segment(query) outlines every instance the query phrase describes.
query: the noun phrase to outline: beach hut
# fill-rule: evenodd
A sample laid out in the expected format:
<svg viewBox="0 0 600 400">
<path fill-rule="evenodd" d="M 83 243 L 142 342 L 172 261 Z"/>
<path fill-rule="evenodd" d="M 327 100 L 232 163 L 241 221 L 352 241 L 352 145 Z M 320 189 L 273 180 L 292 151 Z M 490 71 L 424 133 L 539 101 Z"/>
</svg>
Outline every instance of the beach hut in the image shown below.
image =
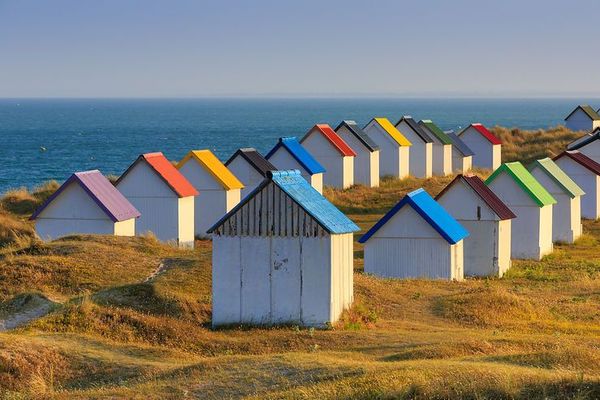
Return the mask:
<svg viewBox="0 0 600 400">
<path fill-rule="evenodd" d="M 464 276 L 490 276 L 501 277 L 511 266 L 511 222 L 516 216 L 485 184 L 478 176 L 459 175 L 438 194 L 436 201 L 456 219 L 469 233 L 469 237 L 464 239 Z"/>
<path fill-rule="evenodd" d="M 98 234 L 122 236 L 135 236 L 135 221 L 140 215 L 139 211 L 97 170 L 73 173 L 33 214 L 30 219 L 35 221 L 35 229 L 39 237 L 45 240 L 51 240 L 71 234 Z"/>
<path fill-rule="evenodd" d="M 194 202 L 194 235 L 200 237 L 206 237 L 208 228 L 212 226 L 217 220 L 239 203 L 243 185 L 237 178 L 210 150 L 191 150 L 177 165 L 177 169 L 196 189 L 200 195 L 199 201 Z"/>
<path fill-rule="evenodd" d="M 422 178 L 428 178 L 432 176 L 433 148 L 434 141 L 428 133 L 410 116 L 404 116 L 396 123 L 396 127 L 412 144 L 410 151 L 409 170 L 411 176 Z"/>
<path fill-rule="evenodd" d="M 468 232 L 422 188 L 408 194 L 397 204 L 364 235 L 358 241 L 364 244 L 364 270 L 368 273 L 387 278 L 427 278 L 453 280 L 462 280 L 464 272 L 463 267 L 463 239 L 468 236 Z"/>
<path fill-rule="evenodd" d="M 346 189 L 354 184 L 354 164 L 357 153 L 327 124 L 315 124 L 305 135 L 300 141 L 301 145 L 325 168 L 326 172 L 323 177 L 323 184 L 337 188 Z"/>
<path fill-rule="evenodd" d="M 434 141 L 432 151 L 433 156 L 432 160 L 432 171 L 433 175 L 444 176 L 452 174 L 452 154 L 453 152 L 451 139 L 436 125 L 430 120 L 421 120 L 419 124 L 429 135 Z"/>
<path fill-rule="evenodd" d="M 232 324 L 293 324 L 322 327 L 337 320 L 340 315 L 353 301 L 353 233 L 359 228 L 312 187 L 297 171 L 269 171 L 267 177 L 254 192 L 228 213 L 209 230 L 213 237 L 212 270 L 212 326 Z"/>
<path fill-rule="evenodd" d="M 302 175 L 310 184 L 314 188 L 320 193 L 322 193 L 323 185 L 323 176 L 326 171 L 324 167 L 301 145 L 295 137 L 284 137 L 279 139 L 277 143 L 268 153 L 265 158 L 269 161 L 279 170 L 300 170 Z"/>
<path fill-rule="evenodd" d="M 276 168 L 254 148 L 240 148 L 228 159 L 225 165 L 233 175 L 239 179 L 244 186 L 241 190 L 241 199 L 246 196 L 259 185 L 266 176 L 268 171 L 276 170 Z"/>
<path fill-rule="evenodd" d="M 545 158 L 533 162 L 529 168 L 531 173 L 554 198 L 556 202 L 553 207 L 552 237 L 554 242 L 572 243 L 582 234 L 581 213 L 581 198 L 585 193 L 551 158 Z"/>
<path fill-rule="evenodd" d="M 356 155 L 354 159 L 354 183 L 364 185 L 368 187 L 379 187 L 379 164 L 380 150 L 378 145 L 357 125 L 355 121 L 345 120 L 339 124 L 335 130 L 338 135 L 355 151 Z"/>
<path fill-rule="evenodd" d="M 389 176 L 396 178 L 406 178 L 409 174 L 410 150 L 411 142 L 395 127 L 391 123 L 387 118 L 378 117 L 371 120 L 362 130 L 378 145 L 380 150 L 379 171 L 380 177 Z"/>
<path fill-rule="evenodd" d="M 594 130 L 600 126 L 600 116 L 597 111 L 588 105 L 579 105 L 564 119 L 566 127 L 574 131 L 581 131 L 581 130 L 590 132 Z"/>
<path fill-rule="evenodd" d="M 455 134 L 453 130 L 444 131 L 444 132 L 452 142 L 452 162 L 453 170 L 459 172 L 466 172 L 472 169 L 472 159 L 474 154 L 472 150 Z"/>
<path fill-rule="evenodd" d="M 580 152 L 593 160 L 598 163 L 600 163 L 600 141 L 598 140 L 600 137 L 600 128 L 596 128 L 595 130 L 587 134 L 568 145 L 566 149 L 574 151 L 576 150 Z"/>
<path fill-rule="evenodd" d="M 486 181 L 486 185 L 507 205 L 516 216 L 512 223 L 511 258 L 516 259 L 532 259 L 539 260 L 545 255 L 553 252 L 552 229 L 552 206 L 557 202 L 552 196 L 531 174 L 520 162 L 503 163 Z"/>
<path fill-rule="evenodd" d="M 474 152 L 472 163 L 473 167 L 494 170 L 500 166 L 501 162 L 501 150 L 502 142 L 483 125 L 480 123 L 473 123 L 458 133 L 458 137 Z"/>
<path fill-rule="evenodd" d="M 565 151 L 552 159 L 586 194 L 581 197 L 581 216 L 586 219 L 597 220 L 600 216 L 600 164 L 578 151 Z"/>
<path fill-rule="evenodd" d="M 141 213 L 141 217 L 136 222 L 136 235 L 152 232 L 159 240 L 176 242 L 180 247 L 194 247 L 194 197 L 199 193 L 161 152 L 141 154 L 118 179 L 115 186 Z"/>
</svg>

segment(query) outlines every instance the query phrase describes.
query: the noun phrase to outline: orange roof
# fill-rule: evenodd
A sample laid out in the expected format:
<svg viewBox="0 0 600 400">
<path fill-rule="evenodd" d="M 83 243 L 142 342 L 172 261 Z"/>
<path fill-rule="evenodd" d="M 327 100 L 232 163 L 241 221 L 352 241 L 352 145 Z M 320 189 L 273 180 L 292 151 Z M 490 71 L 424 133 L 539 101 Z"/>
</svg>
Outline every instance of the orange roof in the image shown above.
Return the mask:
<svg viewBox="0 0 600 400">
<path fill-rule="evenodd" d="M 179 169 L 189 160 L 193 158 L 217 180 L 226 190 L 239 189 L 243 188 L 244 186 L 232 172 L 209 150 L 205 149 L 206 150 L 191 150 L 177 165 L 177 169 Z"/>
<path fill-rule="evenodd" d="M 157 152 L 153 153 L 148 153 L 140 155 L 136 161 L 124 172 L 118 180 L 117 183 L 126 176 L 133 167 L 142 161 L 145 161 L 159 176 L 179 197 L 195 196 L 199 194 L 197 190 L 192 185 L 161 152 Z"/>
<path fill-rule="evenodd" d="M 304 137 L 301 142 L 305 140 L 314 130 L 316 128 L 339 152 L 343 156 L 357 156 L 356 152 L 331 128 L 328 124 L 316 124 Z"/>
</svg>

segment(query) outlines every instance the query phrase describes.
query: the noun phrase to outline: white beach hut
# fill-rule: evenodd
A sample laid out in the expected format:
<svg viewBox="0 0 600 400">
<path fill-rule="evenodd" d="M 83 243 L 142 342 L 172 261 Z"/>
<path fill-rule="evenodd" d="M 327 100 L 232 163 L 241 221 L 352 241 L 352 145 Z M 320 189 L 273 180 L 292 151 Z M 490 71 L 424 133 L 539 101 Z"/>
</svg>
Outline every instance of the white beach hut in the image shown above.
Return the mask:
<svg viewBox="0 0 600 400">
<path fill-rule="evenodd" d="M 134 163 L 120 176 L 115 185 L 118 190 L 140 211 L 141 215 L 136 224 L 136 234 L 143 234 L 151 231 L 159 240 L 176 242 L 180 247 L 194 247 L 194 197 L 199 193 L 189 182 L 161 152 L 141 154 Z"/>
<path fill-rule="evenodd" d="M 565 123 L 566 127 L 574 131 L 579 131 L 581 130 L 590 132 L 594 130 L 600 126 L 600 116 L 597 111 L 588 105 L 578 105 L 565 119 Z"/>
<path fill-rule="evenodd" d="M 358 241 L 364 244 L 364 269 L 367 273 L 388 278 L 428 278 L 454 280 L 462 280 L 464 275 L 463 264 L 463 240 L 469 233 L 427 193 L 421 188 L 408 194 L 396 205 L 364 235 Z"/>
<path fill-rule="evenodd" d="M 322 193 L 323 185 L 323 176 L 326 171 L 324 167 L 301 145 L 295 137 L 284 137 L 279 139 L 277 144 L 271 149 L 265 157 L 270 162 L 279 170 L 300 170 L 301 174 L 310 184 L 314 188 L 320 193 Z"/>
<path fill-rule="evenodd" d="M 553 252 L 552 230 L 552 206 L 557 202 L 552 196 L 531 174 L 520 162 L 504 163 L 486 180 L 486 184 L 511 210 L 517 216 L 512 222 L 511 258 L 516 259 L 532 259 L 539 260 L 545 255 Z"/>
<path fill-rule="evenodd" d="M 472 161 L 474 153 L 454 132 L 453 130 L 443 131 L 452 142 L 452 167 L 455 172 L 466 172 L 472 170 Z"/>
<path fill-rule="evenodd" d="M 200 195 L 199 201 L 195 201 L 194 212 L 194 235 L 200 237 L 206 237 L 208 228 L 210 227 L 226 213 L 239 203 L 243 185 L 237 178 L 210 150 L 191 150 L 177 165 L 177 169 L 196 189 Z"/>
<path fill-rule="evenodd" d="M 327 124 L 317 124 L 310 129 L 300 141 L 301 145 L 325 168 L 326 172 L 323 178 L 323 184 L 337 188 L 346 189 L 354 184 L 354 164 L 357 153 Z"/>
<path fill-rule="evenodd" d="M 436 125 L 430 120 L 421 120 L 419 124 L 429 135 L 434 140 L 433 145 L 433 152 L 432 171 L 433 175 L 444 176 L 452 174 L 453 169 L 452 162 L 452 142 L 448 136 Z"/>
<path fill-rule="evenodd" d="M 411 142 L 395 127 L 391 123 L 387 118 L 378 117 L 371 120 L 362 130 L 379 146 L 380 152 L 379 158 L 380 163 L 379 168 L 380 177 L 389 176 L 396 178 L 404 178 L 409 175 L 410 155 L 410 150 Z"/>
<path fill-rule="evenodd" d="M 483 125 L 480 123 L 473 123 L 461 131 L 457 136 L 474 152 L 472 163 L 474 167 L 494 170 L 500 166 L 501 162 L 501 150 L 502 142 Z"/>
<path fill-rule="evenodd" d="M 566 149 L 574 151 L 576 150 L 590 158 L 596 162 L 600 164 L 600 141 L 598 140 L 600 137 L 600 128 L 596 128 L 595 130 L 587 134 L 573 142 L 568 145 Z"/>
<path fill-rule="evenodd" d="M 490 190 L 478 176 L 459 175 L 442 190 L 435 199 L 446 210 L 463 226 L 469 231 L 469 237 L 464 239 L 464 276 L 490 276 L 501 277 L 511 267 L 511 220 L 517 216 Z"/>
<path fill-rule="evenodd" d="M 581 216 L 586 219 L 597 220 L 600 216 L 600 164 L 578 151 L 565 151 L 552 159 L 585 193 L 581 199 Z"/>
<path fill-rule="evenodd" d="M 41 239 L 50 240 L 72 234 L 98 234 L 122 236 L 135 236 L 135 221 L 140 215 L 138 210 L 97 170 L 73 173 L 30 217 L 35 221 L 36 232 Z"/>
<path fill-rule="evenodd" d="M 581 213 L 581 197 L 586 193 L 555 163 L 549 158 L 545 158 L 533 162 L 529 169 L 531 173 L 555 199 L 557 203 L 553 205 L 553 219 L 552 228 L 553 232 L 552 236 L 554 242 L 572 243 L 582 234 Z"/>
<path fill-rule="evenodd" d="M 242 183 L 244 186 L 241 190 L 241 198 L 243 198 L 255 189 L 264 179 L 268 171 L 276 170 L 277 168 L 273 165 L 254 148 L 240 148 L 227 161 L 225 165 Z"/>
<path fill-rule="evenodd" d="M 379 147 L 354 121 L 346 120 L 340 123 L 335 130 L 338 135 L 355 151 L 356 155 L 354 159 L 354 183 L 364 185 L 368 187 L 379 187 L 379 160 L 380 152 Z"/>
<path fill-rule="evenodd" d="M 359 228 L 313 188 L 308 183 L 301 175 L 300 171 L 272 171 L 254 192 L 227 214 L 209 230 L 213 236 L 212 295 L 212 326 L 232 324 L 286 324 L 291 323 L 309 326 L 324 326 L 337 320 L 340 315 L 353 301 L 353 233 Z"/>
<path fill-rule="evenodd" d="M 433 160 L 433 145 L 434 141 L 428 133 L 410 116 L 403 116 L 395 125 L 398 130 L 412 143 L 410 150 L 409 171 L 411 176 L 422 178 L 428 178 L 432 176 Z"/>
</svg>

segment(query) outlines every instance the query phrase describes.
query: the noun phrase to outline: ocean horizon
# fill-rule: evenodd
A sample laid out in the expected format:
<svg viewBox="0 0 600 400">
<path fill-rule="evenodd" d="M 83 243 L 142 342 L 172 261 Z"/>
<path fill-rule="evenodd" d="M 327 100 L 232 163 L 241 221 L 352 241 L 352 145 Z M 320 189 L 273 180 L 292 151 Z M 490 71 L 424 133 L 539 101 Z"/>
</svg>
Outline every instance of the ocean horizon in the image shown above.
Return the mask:
<svg viewBox="0 0 600 400">
<path fill-rule="evenodd" d="M 5 143 L 0 148 L 0 192 L 19 187 L 31 188 L 50 179 L 62 181 L 75 171 L 98 169 L 105 174 L 120 175 L 140 153 L 162 151 L 171 160 L 179 160 L 191 149 L 210 148 L 221 160 L 225 160 L 239 147 L 254 147 L 263 153 L 269 150 L 280 136 L 301 136 L 316 123 L 328 123 L 334 128 L 343 119 L 355 120 L 361 126 L 376 116 L 388 117 L 394 124 L 402 115 L 410 115 L 417 119 L 431 119 L 444 129 L 459 130 L 473 122 L 480 122 L 489 127 L 496 125 L 526 129 L 546 128 L 562 124 L 564 118 L 577 104 L 588 103 L 596 108 L 600 107 L 600 99 L 550 98 L 427 98 L 363 97 L 359 98 L 333 97 L 252 97 L 244 98 L 224 97 L 218 98 L 116 99 L 71 99 L 67 98 L 45 99 L 0 99 L 0 134 Z"/>
</svg>

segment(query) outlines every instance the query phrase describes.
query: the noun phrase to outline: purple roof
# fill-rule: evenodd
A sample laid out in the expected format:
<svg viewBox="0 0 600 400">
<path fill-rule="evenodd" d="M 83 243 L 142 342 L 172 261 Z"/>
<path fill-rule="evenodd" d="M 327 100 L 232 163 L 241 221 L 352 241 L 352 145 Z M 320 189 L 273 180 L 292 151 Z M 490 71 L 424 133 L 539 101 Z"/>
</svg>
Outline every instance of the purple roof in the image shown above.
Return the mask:
<svg viewBox="0 0 600 400">
<path fill-rule="evenodd" d="M 131 218 L 135 218 L 141 215 L 139 211 L 111 184 L 109 180 L 105 177 L 97 170 L 90 170 L 92 171 L 77 172 L 71 175 L 56 192 L 47 199 L 33 214 L 30 219 L 36 219 L 42 211 L 72 183 L 78 183 L 104 212 L 115 222 L 123 221 Z"/>
</svg>

